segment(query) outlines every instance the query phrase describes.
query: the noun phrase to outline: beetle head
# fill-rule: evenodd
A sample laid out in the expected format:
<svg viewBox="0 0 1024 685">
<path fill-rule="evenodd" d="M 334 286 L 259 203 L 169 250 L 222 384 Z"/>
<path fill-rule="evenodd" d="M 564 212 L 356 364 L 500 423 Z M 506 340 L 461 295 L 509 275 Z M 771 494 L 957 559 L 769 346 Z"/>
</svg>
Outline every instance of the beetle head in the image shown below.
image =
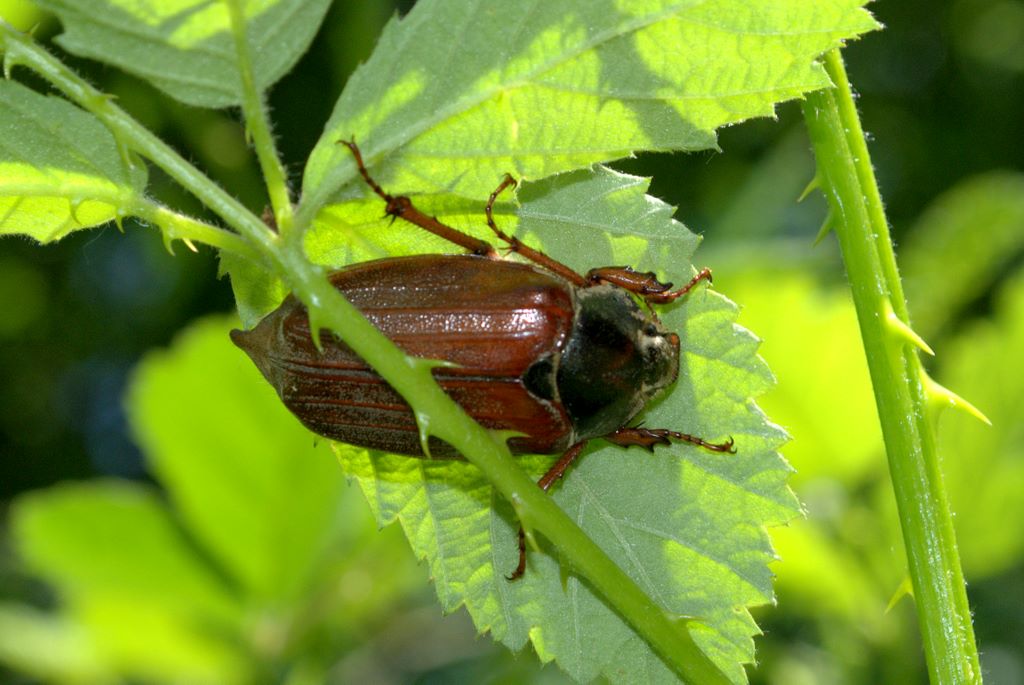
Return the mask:
<svg viewBox="0 0 1024 685">
<path fill-rule="evenodd" d="M 636 345 L 637 353 L 643 358 L 642 373 L 644 388 L 640 391 L 647 394 L 647 399 L 651 399 L 661 391 L 675 382 L 678 377 L 680 340 L 678 335 L 665 329 L 664 325 L 654 315 L 648 315 L 636 333 L 637 340 Z"/>
<path fill-rule="evenodd" d="M 578 290 L 577 316 L 559 366 L 557 381 L 560 398 L 574 424 L 578 439 L 604 436 L 624 426 L 653 398 L 677 379 L 679 367 L 679 337 L 666 329 L 654 315 L 645 312 L 623 288 L 608 284 Z"/>
</svg>

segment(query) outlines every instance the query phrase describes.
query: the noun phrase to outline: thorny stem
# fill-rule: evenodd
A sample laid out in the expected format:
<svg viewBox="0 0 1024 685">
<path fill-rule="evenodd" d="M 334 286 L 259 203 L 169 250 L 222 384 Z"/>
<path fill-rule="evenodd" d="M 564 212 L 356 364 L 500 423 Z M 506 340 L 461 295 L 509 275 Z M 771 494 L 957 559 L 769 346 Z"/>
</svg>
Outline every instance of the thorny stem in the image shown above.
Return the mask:
<svg viewBox="0 0 1024 685">
<path fill-rule="evenodd" d="M 262 256 L 237 234 L 174 211 L 154 201 L 144 198 L 140 198 L 129 203 L 123 208 L 126 214 L 136 216 L 161 228 L 170 248 L 170 241 L 177 239 L 185 241 L 192 247 L 192 241 L 199 242 L 223 250 L 237 254 L 253 261 L 259 261 Z"/>
<path fill-rule="evenodd" d="M 284 279 L 309 312 L 311 330 L 329 329 L 373 367 L 413 408 L 421 427 L 453 446 L 481 471 L 492 485 L 511 502 L 525 528 L 539 532 L 557 548 L 561 559 L 597 590 L 652 647 L 672 670 L 687 682 L 706 684 L 730 683 L 728 677 L 699 649 L 688 631 L 687 622 L 666 612 L 627 575 L 533 482 L 512 457 L 503 439 L 479 426 L 432 380 L 429 362 L 406 356 L 330 285 L 322 269 L 308 261 L 299 240 L 280 240 L 263 222 L 89 84 L 27 38 L 0 21 L 0 48 L 6 51 L 5 58 L 30 67 L 64 92 L 69 98 L 102 120 L 123 144 L 154 162 L 239 232 L 263 258 L 266 267 Z M 299 215 L 312 217 L 317 209 L 300 207 Z M 290 233 L 300 236 L 303 226 L 296 224 Z"/>
<path fill-rule="evenodd" d="M 927 382 L 916 348 L 924 344 L 912 332 L 883 207 L 843 63 L 837 49 L 825 55 L 825 66 L 836 87 L 810 94 L 804 104 L 804 115 L 817 159 L 819 181 L 827 195 L 852 290 L 879 413 L 896 498 L 923 643 L 931 680 L 935 684 L 981 683 L 981 673 L 969 607 L 948 503 L 937 461 L 934 436 L 926 414 Z"/>
</svg>

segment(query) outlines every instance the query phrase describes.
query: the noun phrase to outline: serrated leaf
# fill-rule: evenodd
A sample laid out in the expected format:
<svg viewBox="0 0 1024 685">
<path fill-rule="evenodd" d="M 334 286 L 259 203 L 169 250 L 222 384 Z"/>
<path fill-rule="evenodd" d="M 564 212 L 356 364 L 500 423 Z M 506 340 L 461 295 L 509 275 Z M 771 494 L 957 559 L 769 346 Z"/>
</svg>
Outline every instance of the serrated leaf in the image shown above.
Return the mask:
<svg viewBox="0 0 1024 685">
<path fill-rule="evenodd" d="M 0 80 L 0 234 L 24 234 L 42 242 L 55 241 L 73 231 L 99 225 L 115 219 L 144 190 L 147 170 L 143 164 L 129 164 L 121 153 L 111 132 L 92 115 L 59 98 L 41 95 L 15 82 Z"/>
<path fill-rule="evenodd" d="M 352 76 L 306 168 L 303 185 L 303 211 L 312 215 L 354 178 L 355 170 L 339 140 L 355 138 L 383 184 L 409 194 L 445 192 L 472 199 L 486 196 L 505 172 L 530 180 L 628 155 L 637 150 L 693 150 L 715 147 L 715 128 L 751 117 L 771 115 L 775 104 L 829 84 L 815 57 L 843 41 L 878 26 L 857 0 L 827 0 L 811 3 L 789 0 L 695 2 L 691 0 L 606 0 L 586 3 L 544 0 L 508 4 L 486 0 L 421 0 L 406 17 L 388 24 L 371 59 Z"/>
<path fill-rule="evenodd" d="M 683 302 L 662 313 L 666 325 L 680 333 L 684 352 L 680 380 L 670 394 L 643 416 L 646 426 L 671 428 L 713 439 L 736 438 L 737 455 L 714 454 L 684 446 L 659 449 L 655 454 L 594 444 L 552 496 L 656 600 L 676 615 L 694 617 L 703 625 L 694 638 L 736 683 L 745 680 L 741 663 L 753 661 L 752 635 L 758 631 L 745 608 L 772 600 L 768 562 L 773 558 L 764 527 L 788 520 L 799 512 L 785 482 L 789 469 L 774 450 L 786 439 L 783 431 L 767 421 L 750 399 L 772 385 L 771 375 L 756 354 L 757 340 L 735 324 L 736 306 L 701 287 Z M 446 611 L 465 604 L 478 628 L 517 651 L 530 640 L 543 660 L 554 659 L 576 679 L 585 682 L 602 675 L 623 682 L 673 682 L 675 677 L 640 638 L 574 575 L 563 578 L 561 568 L 542 539 L 543 553 L 531 552 L 525 579 L 512 584 L 504 578 L 516 564 L 516 522 L 511 510 L 471 466 L 375 454 L 345 446 L 337 446 L 344 467 L 359 480 L 382 524 L 399 519 L 418 555 L 426 558 Z M 580 249 L 647 268 L 662 265 L 671 277 L 683 282 L 694 272 L 689 260 L 698 239 L 671 218 L 671 207 L 645 195 L 646 181 L 603 169 L 566 174 L 522 188 L 519 234 L 532 236 L 553 256 L 571 263 L 580 259 Z M 555 457 L 527 457 L 522 463 L 539 476 Z M 624 234 L 624 225 L 649 238 Z"/>
<path fill-rule="evenodd" d="M 891 510 L 891 485 L 880 475 L 884 468 L 881 433 L 859 335 L 856 314 L 848 292 L 798 270 L 774 263 L 773 256 L 784 253 L 784 247 L 766 244 L 759 255 L 735 259 L 721 279 L 728 284 L 729 294 L 744 304 L 740 319 L 765 339 L 759 351 L 779 378 L 779 384 L 760 400 L 765 410 L 794 436 L 784 452 L 797 471 L 789 482 L 796 488 L 809 511 L 807 518 L 772 531 L 772 542 L 784 562 L 776 567 L 775 587 L 788 613 L 804 615 L 855 641 L 863 638 L 843 632 L 851 626 L 870 626 L 873 631 L 882 619 L 889 577 L 902 572 L 904 561 L 890 552 L 893 540 L 886 537 L 889 510 L 881 506 L 865 507 L 859 501 L 843 496 L 843 492 L 879 490 Z M 837 388 L 842 388 L 843 402 L 833 402 Z"/>
<path fill-rule="evenodd" d="M 56 41 L 73 54 L 106 62 L 147 80 L 176 99 L 192 105 L 217 108 L 240 104 L 242 97 L 236 55 L 226 3 L 206 0 L 180 0 L 175 2 L 123 0 L 38 0 L 38 4 L 58 15 L 66 30 Z M 330 0 L 260 0 L 243 3 L 248 27 L 249 50 L 252 57 L 256 88 L 261 91 L 266 90 L 291 68 L 309 46 L 330 4 Z"/>
<path fill-rule="evenodd" d="M 525 184 L 519 195 L 522 206 L 518 213 L 522 237 L 534 236 L 549 251 L 563 255 L 569 265 L 582 272 L 597 264 L 658 264 L 675 262 L 677 271 L 683 274 L 700 240 L 680 223 L 672 220 L 673 208 L 658 200 L 644 194 L 649 186 L 649 179 L 623 174 L 604 167 L 596 167 L 591 170 L 569 173 L 553 183 Z"/>
</svg>

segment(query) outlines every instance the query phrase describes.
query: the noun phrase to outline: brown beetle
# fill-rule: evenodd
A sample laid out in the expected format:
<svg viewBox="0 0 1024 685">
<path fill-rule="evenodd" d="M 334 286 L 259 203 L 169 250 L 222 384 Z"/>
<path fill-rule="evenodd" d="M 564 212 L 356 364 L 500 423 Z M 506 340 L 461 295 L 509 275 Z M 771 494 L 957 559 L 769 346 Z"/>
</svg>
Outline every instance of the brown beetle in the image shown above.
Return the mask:
<svg viewBox="0 0 1024 685">
<path fill-rule="evenodd" d="M 511 249 L 535 263 L 504 261 L 491 246 L 418 211 L 407 197 L 389 195 L 370 177 L 355 143 L 346 141 L 366 182 L 387 204 L 387 214 L 415 224 L 470 250 L 472 254 L 391 258 L 352 265 L 330 275 L 331 283 L 392 341 L 410 355 L 453 363 L 432 372 L 439 385 L 484 427 L 521 433 L 507 442 L 512 453 L 564 454 L 538 483 L 545 491 L 562 476 L 590 439 L 601 438 L 622 446 L 639 445 L 649 449 L 676 439 L 719 452 L 733 452 L 733 442 L 714 443 L 680 432 L 627 426 L 652 398 L 676 381 L 679 368 L 679 336 L 666 330 L 653 312 L 638 305 L 637 296 L 648 304 L 672 302 L 711 275 L 706 268 L 679 290 L 627 267 L 604 267 L 582 275 L 504 233 L 494 223 L 492 209 L 498 194 L 515 182 L 508 176 L 489 198 L 485 211 L 488 225 Z M 405 400 L 343 342 L 324 335 L 322 351 L 314 346 L 304 305 L 291 296 L 249 332 L 232 331 L 232 340 L 247 352 L 293 413 L 313 432 L 340 442 L 416 457 L 424 457 L 413 413 Z M 461 458 L 453 448 L 431 436 L 428 446 L 431 458 Z M 509 579 L 519 578 L 526 568 L 523 530 L 519 531 L 519 565 Z"/>
</svg>

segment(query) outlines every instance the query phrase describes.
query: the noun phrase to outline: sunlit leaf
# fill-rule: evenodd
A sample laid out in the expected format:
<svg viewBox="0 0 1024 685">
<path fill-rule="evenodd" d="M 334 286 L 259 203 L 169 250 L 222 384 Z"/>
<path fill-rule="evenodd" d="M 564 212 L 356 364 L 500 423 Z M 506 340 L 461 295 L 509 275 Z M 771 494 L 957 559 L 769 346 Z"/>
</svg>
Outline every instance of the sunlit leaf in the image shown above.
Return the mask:
<svg viewBox="0 0 1024 685">
<path fill-rule="evenodd" d="M 749 256 L 730 266 L 718 280 L 744 306 L 739 319 L 765 339 L 759 350 L 778 378 L 778 384 L 758 400 L 767 413 L 793 436 L 783 452 L 796 471 L 791 481 L 808 515 L 772 532 L 772 540 L 783 562 L 773 566 L 779 602 L 788 616 L 801 615 L 827 633 L 852 644 L 871 639 L 850 628 L 853 624 L 879 631 L 899 626 L 899 616 L 885 613 L 885 604 L 904 568 L 893 512 L 891 486 L 884 476 L 884 449 L 853 305 L 848 293 L 799 269 L 786 268 L 772 259 L 773 249 L 785 253 L 781 246 L 767 245 L 759 258 Z M 872 504 L 851 496 L 850 492 L 872 492 Z"/>
<path fill-rule="evenodd" d="M 299 423 L 282 410 L 272 389 L 264 383 L 254 386 L 251 366 L 225 338 L 211 334 L 214 328 L 223 335 L 223 326 L 218 320 L 190 330 L 185 340 L 167 352 L 153 354 L 141 365 L 128 402 L 134 426 L 155 472 L 169 490 L 171 499 L 190 528 L 222 566 L 254 597 L 290 599 L 304 588 L 314 564 L 336 532 L 323 524 L 336 516 L 343 484 L 327 448 L 314 449 L 314 441 Z M 211 382 L 210 367 L 218 369 L 217 382 Z"/>
<path fill-rule="evenodd" d="M 847 292 L 829 288 L 808 276 L 749 264 L 732 268 L 727 283 L 729 295 L 745 305 L 740 320 L 765 340 L 761 352 L 781 382 L 761 402 L 772 418 L 793 434 L 794 440 L 786 447 L 786 456 L 796 468 L 795 487 L 824 478 L 839 488 L 856 488 L 878 477 L 884 465 L 879 459 L 883 445 L 853 305 Z M 838 388 L 842 388 L 842 402 L 830 401 Z"/>
<path fill-rule="evenodd" d="M 95 648 L 86 630 L 67 618 L 19 604 L 0 604 L 0 635 L 4 636 L 0 641 L 0 661 L 22 672 L 47 682 L 103 682 L 113 679 L 96 657 Z"/>
<path fill-rule="evenodd" d="M 772 115 L 775 104 L 829 84 L 815 57 L 842 41 L 877 27 L 858 0 L 827 0 L 811 3 L 787 0 L 696 2 L 689 0 L 604 0 L 586 3 L 544 0 L 510 3 L 486 1 L 421 0 L 408 15 L 387 25 L 371 58 L 351 77 L 306 168 L 303 185 L 304 212 L 316 212 L 355 176 L 355 167 L 337 140 L 355 138 L 385 185 L 407 193 L 452 193 L 473 201 L 486 196 L 506 171 L 528 180 L 632 154 L 634 150 L 694 150 L 715 147 L 715 128 L 756 116 Z"/>
<path fill-rule="evenodd" d="M 771 601 L 770 549 L 765 527 L 793 518 L 799 509 L 785 484 L 789 469 L 775 451 L 786 435 L 767 420 L 750 400 L 772 385 L 771 375 L 756 354 L 757 340 L 735 324 L 735 305 L 701 287 L 684 302 L 664 311 L 663 321 L 682 336 L 684 353 L 680 379 L 669 396 L 641 417 L 649 427 L 667 427 L 717 440 L 734 436 L 738 454 L 724 455 L 678 445 L 652 454 L 595 444 L 553 494 L 556 500 L 640 585 L 671 612 L 698 619 L 697 641 L 737 683 L 744 679 L 741 663 L 753 660 L 752 636 L 758 631 L 745 607 Z M 526 578 L 513 584 L 504 577 L 516 566 L 516 522 L 510 509 L 471 466 L 380 455 L 338 445 L 345 468 L 357 476 L 382 524 L 398 518 L 418 554 L 428 559 L 439 596 L 448 610 L 465 604 L 479 628 L 516 650 L 531 640 L 543 660 L 552 659 L 583 683 L 600 676 L 635 682 L 672 682 L 675 677 L 632 630 L 573 574 L 566 579 L 550 550 L 531 553 Z M 690 260 L 698 239 L 671 218 L 671 208 L 645 195 L 646 181 L 602 169 L 563 175 L 521 190 L 520 232 L 538 239 L 553 256 L 574 261 L 566 248 L 588 240 L 594 253 L 646 268 L 661 265 L 675 281 L 685 281 L 693 272 Z M 529 457 L 523 463 L 539 476 L 555 457 Z M 638 235 L 618 235 L 627 224 Z"/>
<path fill-rule="evenodd" d="M 239 672 L 244 670 L 243 657 L 228 645 L 206 640 L 190 626 L 201 622 L 226 633 L 238 632 L 243 608 L 219 577 L 196 554 L 154 492 L 120 482 L 68 485 L 28 496 L 15 508 L 14 531 L 21 552 L 33 569 L 58 587 L 93 644 L 92 659 L 101 662 L 111 660 L 129 672 L 153 677 L 175 672 L 196 682 L 240 682 Z M 65 658 L 84 659 L 80 653 L 62 654 L 52 653 L 55 662 Z M 140 648 L 147 644 L 155 659 L 139 659 Z"/>
<path fill-rule="evenodd" d="M 959 314 L 971 301 L 985 293 L 1007 265 L 1024 253 L 1024 174 L 1006 171 L 979 175 L 957 185 L 936 199 L 917 220 L 900 252 L 900 263 L 915 328 L 928 339 Z"/>
<path fill-rule="evenodd" d="M 0 234 L 25 234 L 41 242 L 55 241 L 73 231 L 102 224 L 115 219 L 142 192 L 146 182 L 146 170 L 143 164 L 129 164 L 120 152 L 111 133 L 99 120 L 62 99 L 41 95 L 15 82 L 0 80 Z"/>
<path fill-rule="evenodd" d="M 41 6 L 57 14 L 66 30 L 56 41 L 73 54 L 103 61 L 147 80 L 177 99 L 196 106 L 223 107 L 241 103 L 241 88 L 226 2 L 204 0 L 144 0 L 37 0 Z M 248 23 L 248 38 L 257 89 L 265 90 L 291 69 L 310 44 L 330 4 L 330 0 L 260 0 L 242 3 Z"/>
</svg>

